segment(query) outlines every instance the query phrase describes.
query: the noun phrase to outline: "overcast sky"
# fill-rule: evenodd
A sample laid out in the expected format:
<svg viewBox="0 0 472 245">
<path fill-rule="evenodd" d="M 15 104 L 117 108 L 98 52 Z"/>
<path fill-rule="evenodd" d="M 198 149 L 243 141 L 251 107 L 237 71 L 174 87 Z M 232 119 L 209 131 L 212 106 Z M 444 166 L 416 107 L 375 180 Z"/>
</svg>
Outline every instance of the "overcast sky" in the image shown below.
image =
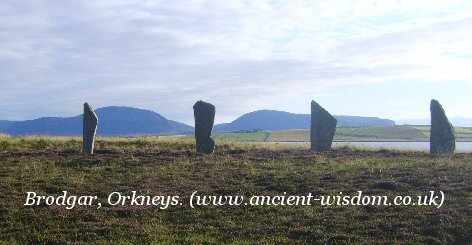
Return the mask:
<svg viewBox="0 0 472 245">
<path fill-rule="evenodd" d="M 429 118 L 429 102 L 433 97 L 440 101 L 449 116 L 472 117 L 472 1 L 387 1 L 295 1 L 220 1 L 148 1 L 140 0 L 78 1 L 2 0 L 0 6 L 0 119 L 22 120 L 46 116 L 71 116 L 81 114 L 85 100 L 95 108 L 112 105 L 121 105 L 153 110 L 168 118 L 193 124 L 193 104 L 200 99 L 213 103 L 217 109 L 216 122 L 231 121 L 242 114 L 259 109 L 273 109 L 299 113 L 309 113 L 310 102 L 313 98 L 333 114 L 371 116 L 394 119 Z"/>
</svg>

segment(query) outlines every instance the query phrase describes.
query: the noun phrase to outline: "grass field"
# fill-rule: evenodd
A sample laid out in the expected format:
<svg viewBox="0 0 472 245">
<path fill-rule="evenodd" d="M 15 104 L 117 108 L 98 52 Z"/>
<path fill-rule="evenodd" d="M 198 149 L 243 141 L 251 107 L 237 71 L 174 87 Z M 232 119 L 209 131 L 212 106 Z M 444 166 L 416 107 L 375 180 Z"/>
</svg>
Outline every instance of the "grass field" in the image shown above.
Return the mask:
<svg viewBox="0 0 472 245">
<path fill-rule="evenodd" d="M 265 141 L 268 136 L 268 132 L 256 131 L 258 132 L 247 132 L 227 133 L 213 133 L 211 137 L 217 141 L 225 141 L 248 142 L 246 141 L 253 142 L 260 142 Z"/>
<path fill-rule="evenodd" d="M 456 137 L 457 141 L 472 141 L 472 128 L 470 127 L 457 127 L 456 129 L 455 127 Z M 429 138 L 430 132 L 430 127 L 428 126 L 411 126 L 414 128 L 419 131 L 427 137 Z"/>
<path fill-rule="evenodd" d="M 470 244 L 472 240 L 472 154 L 432 157 L 423 153 L 388 151 L 368 151 L 360 149 L 341 148 L 325 154 L 315 154 L 304 149 L 279 145 L 251 144 L 219 144 L 214 155 L 207 156 L 194 153 L 194 141 L 184 138 L 163 138 L 149 137 L 128 139 L 120 138 L 98 138 L 95 156 L 81 156 L 81 138 L 12 138 L 0 136 L 0 243 L 38 244 L 83 243 L 127 244 L 132 243 L 173 243 L 209 244 L 232 243 L 242 244 L 267 243 L 423 243 L 436 244 L 445 243 Z M 344 206 L 247 206 L 199 207 L 193 210 L 187 205 L 171 207 L 165 210 L 144 206 L 104 206 L 100 209 L 81 207 L 70 210 L 56 206 L 24 207 L 26 191 L 35 191 L 39 194 L 59 195 L 64 190 L 79 195 L 97 195 L 104 203 L 108 194 L 115 191 L 129 193 L 134 190 L 147 195 L 180 195 L 185 200 L 194 190 L 213 195 L 259 195 L 304 194 L 311 192 L 320 195 L 355 192 L 361 190 L 367 193 L 390 196 L 427 194 L 431 190 L 444 191 L 447 200 L 441 208 L 421 206 Z"/>
<path fill-rule="evenodd" d="M 392 127 L 337 127 L 334 139 L 336 141 L 429 141 L 429 126 L 396 126 Z M 309 129 L 301 129 L 299 130 L 291 130 L 269 131 L 270 135 L 267 140 L 274 142 L 293 141 L 297 142 L 302 141 L 310 141 Z M 472 128 L 456 128 L 456 141 L 472 141 Z"/>
</svg>

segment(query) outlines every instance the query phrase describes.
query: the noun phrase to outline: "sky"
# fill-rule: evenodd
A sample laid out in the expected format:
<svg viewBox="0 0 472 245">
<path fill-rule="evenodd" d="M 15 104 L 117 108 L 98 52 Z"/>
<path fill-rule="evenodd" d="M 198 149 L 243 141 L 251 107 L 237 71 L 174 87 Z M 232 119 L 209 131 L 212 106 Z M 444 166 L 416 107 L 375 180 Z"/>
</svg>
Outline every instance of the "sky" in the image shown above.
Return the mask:
<svg viewBox="0 0 472 245">
<path fill-rule="evenodd" d="M 99 0 L 90 1 L 2 0 L 0 6 L 0 120 L 24 120 L 47 116 L 74 116 L 82 113 L 84 101 L 96 108 L 114 105 L 153 110 L 170 119 L 193 124 L 193 104 L 200 99 L 216 105 L 216 123 L 228 122 L 247 112 L 263 109 L 281 110 L 296 113 L 310 113 L 310 100 L 315 100 L 334 115 L 373 116 L 398 120 L 429 118 L 429 101 L 437 98 L 449 117 L 472 118 L 472 8 L 472 1 L 416 1 L 412 0 L 348 1 L 278 0 L 263 1 L 215 1 Z"/>
</svg>

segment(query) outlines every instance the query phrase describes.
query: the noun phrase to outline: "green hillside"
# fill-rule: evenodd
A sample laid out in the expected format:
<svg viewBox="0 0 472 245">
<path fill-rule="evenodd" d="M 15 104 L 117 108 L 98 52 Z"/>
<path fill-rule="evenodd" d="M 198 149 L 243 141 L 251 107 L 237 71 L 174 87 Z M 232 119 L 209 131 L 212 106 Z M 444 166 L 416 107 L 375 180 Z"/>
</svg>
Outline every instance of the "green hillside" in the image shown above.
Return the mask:
<svg viewBox="0 0 472 245">
<path fill-rule="evenodd" d="M 269 133 L 267 132 L 259 131 L 255 131 L 257 132 L 244 132 L 224 133 L 213 133 L 211 137 L 217 141 L 232 141 L 245 142 L 243 141 L 260 142 L 265 141 Z"/>
<path fill-rule="evenodd" d="M 334 140 L 337 141 L 429 141 L 429 134 L 430 126 L 393 126 L 391 127 L 337 127 Z M 271 131 L 268 141 L 278 142 L 283 141 L 309 141 L 309 129 L 304 129 L 300 130 L 293 130 Z M 457 141 L 472 141 L 472 128 L 456 128 Z"/>
<path fill-rule="evenodd" d="M 334 140 L 337 141 L 429 141 L 429 126 L 393 126 L 389 127 L 337 127 Z M 310 141 L 309 129 L 296 129 L 294 130 L 280 130 L 264 132 L 265 131 L 249 132 L 215 133 L 211 136 L 217 141 L 232 141 L 247 142 L 245 141 L 258 142 L 266 141 L 271 142 L 287 142 L 285 141 L 297 142 Z M 472 141 L 472 128 L 456 128 L 457 141 Z"/>
</svg>

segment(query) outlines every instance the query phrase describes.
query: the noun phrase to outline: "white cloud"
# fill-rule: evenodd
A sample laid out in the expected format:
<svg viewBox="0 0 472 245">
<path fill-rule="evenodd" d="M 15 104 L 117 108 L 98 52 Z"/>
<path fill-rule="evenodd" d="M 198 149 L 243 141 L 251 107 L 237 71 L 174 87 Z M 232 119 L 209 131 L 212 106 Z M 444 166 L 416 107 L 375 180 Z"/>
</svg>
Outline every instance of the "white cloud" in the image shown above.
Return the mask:
<svg viewBox="0 0 472 245">
<path fill-rule="evenodd" d="M 187 122 L 192 122 L 192 104 L 199 99 L 207 100 L 217 105 L 217 120 L 221 122 L 255 109 L 268 108 L 284 99 L 300 94 L 309 101 L 312 94 L 327 93 L 348 84 L 369 84 L 408 80 L 436 82 L 472 81 L 472 58 L 461 56 L 466 49 L 470 54 L 472 39 L 472 3 L 468 1 L 178 1 L 11 1 L 0 3 L 0 95 L 0 101 L 7 109 L 0 111 L 0 118 L 23 119 L 46 115 L 72 115 L 80 113 L 82 102 L 87 100 L 95 107 L 110 105 L 126 105 L 155 110 L 170 118 Z"/>
</svg>

